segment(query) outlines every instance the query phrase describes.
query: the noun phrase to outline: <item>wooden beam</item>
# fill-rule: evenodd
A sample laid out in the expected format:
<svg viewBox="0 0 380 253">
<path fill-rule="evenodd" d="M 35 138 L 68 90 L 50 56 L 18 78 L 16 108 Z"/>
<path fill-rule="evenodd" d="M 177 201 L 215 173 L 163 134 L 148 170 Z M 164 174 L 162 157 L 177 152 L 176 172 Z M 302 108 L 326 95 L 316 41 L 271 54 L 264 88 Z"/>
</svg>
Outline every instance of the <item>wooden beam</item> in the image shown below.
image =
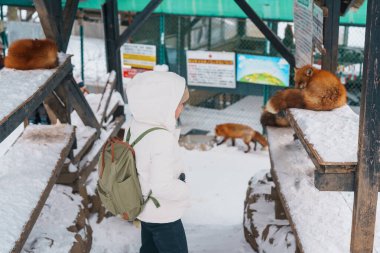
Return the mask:
<svg viewBox="0 0 380 253">
<path fill-rule="evenodd" d="M 365 45 L 364 70 L 361 99 L 359 134 L 358 167 L 356 174 L 356 189 L 354 197 L 354 202 L 351 239 L 351 253 L 363 253 L 372 252 L 373 248 L 376 218 L 376 211 L 378 194 L 380 169 L 380 85 L 380 1 L 376 0 L 368 0 L 367 5 L 367 15 Z"/>
<path fill-rule="evenodd" d="M 322 173 L 317 170 L 314 173 L 314 184 L 317 189 L 321 191 L 354 191 L 355 187 L 355 174 L 354 172 L 348 173 Z"/>
<path fill-rule="evenodd" d="M 277 51 L 287 60 L 291 67 L 295 67 L 295 58 L 294 56 L 289 50 L 282 42 L 280 38 L 270 29 L 268 27 L 263 21 L 250 6 L 245 0 L 234 0 L 239 6 L 247 16 L 256 26 L 272 44 Z"/>
<path fill-rule="evenodd" d="M 116 0 L 107 0 L 102 6 L 102 12 L 104 27 L 105 40 L 106 48 L 107 70 L 110 73 L 113 69 L 116 73 L 116 90 L 120 93 L 124 100 L 126 99 L 124 93 L 122 78 L 122 67 L 120 53 L 120 49 L 117 48 L 117 42 L 119 38 L 119 30 L 118 9 Z"/>
<path fill-rule="evenodd" d="M 62 34 L 63 40 L 63 52 L 66 52 L 70 37 L 72 29 L 76 15 L 79 3 L 79 0 L 67 0 L 66 3 L 63 14 L 63 18 L 64 22 L 63 27 L 63 36 Z"/>
<path fill-rule="evenodd" d="M 34 0 L 34 4 L 39 16 L 41 24 L 45 34 L 46 38 L 52 39 L 57 43 L 58 49 L 62 51 L 63 44 L 62 43 L 62 37 L 61 32 L 62 34 L 61 26 L 62 22 L 61 9 L 61 0 Z"/>
<path fill-rule="evenodd" d="M 68 82 L 67 86 L 70 93 L 71 100 L 73 108 L 74 108 L 85 125 L 97 129 L 97 138 L 100 134 L 100 125 L 95 116 L 91 108 L 87 102 L 83 94 L 72 76 L 68 81 Z"/>
<path fill-rule="evenodd" d="M 152 14 L 154 10 L 158 7 L 163 0 L 151 0 L 147 6 L 138 14 L 134 17 L 132 24 L 130 24 L 126 30 L 121 34 L 117 41 L 117 50 L 120 49 L 123 44 L 144 24 Z"/>
<path fill-rule="evenodd" d="M 322 69 L 335 73 L 337 69 L 338 59 L 338 52 L 339 30 L 340 6 L 340 1 L 334 0 L 324 0 L 324 4 L 328 9 L 328 16 L 324 20 L 324 28 L 323 43 L 327 53 L 322 56 Z"/>
</svg>

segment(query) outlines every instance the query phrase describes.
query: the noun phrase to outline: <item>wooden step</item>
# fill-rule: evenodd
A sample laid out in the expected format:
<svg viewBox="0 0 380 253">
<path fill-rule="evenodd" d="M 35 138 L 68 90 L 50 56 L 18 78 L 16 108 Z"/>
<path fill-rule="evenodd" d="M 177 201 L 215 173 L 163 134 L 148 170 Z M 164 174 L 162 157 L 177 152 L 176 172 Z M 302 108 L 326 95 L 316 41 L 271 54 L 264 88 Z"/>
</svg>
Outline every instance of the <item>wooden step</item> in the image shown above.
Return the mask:
<svg viewBox="0 0 380 253">
<path fill-rule="evenodd" d="M 6 154 L 0 157 L 0 193 L 2 197 L 0 199 L 0 226 L 3 230 L 2 241 L 0 245 L 0 252 L 20 252 L 56 180 L 65 160 L 71 149 L 74 139 L 74 127 L 67 125 L 52 126 L 32 125 L 26 128 L 23 133 L 16 141 Z"/>
<path fill-rule="evenodd" d="M 72 188 L 67 186 L 55 185 L 52 190 L 42 210 L 40 215 L 33 228 L 23 248 L 23 252 L 90 252 L 92 239 L 92 230 L 86 217 L 86 212 L 88 212 L 81 202 L 83 198 L 78 194 L 72 194 Z"/>
<path fill-rule="evenodd" d="M 271 173 L 286 213 L 296 237 L 297 243 L 301 252 L 309 253 L 332 252 L 350 252 L 351 227 L 353 202 L 354 194 L 349 192 L 329 192 L 319 191 L 314 185 L 314 172 L 316 168 L 303 146 L 299 140 L 294 140 L 293 136 L 294 132 L 291 128 L 276 128 L 268 127 L 268 136 L 271 166 Z M 376 224 L 376 235 L 374 248 L 374 252 L 380 251 L 380 224 Z M 377 211 L 380 207 L 378 202 Z M 379 216 L 380 212 L 376 212 Z"/>
<path fill-rule="evenodd" d="M 355 173 L 357 165 L 358 136 L 359 130 L 359 116 L 346 105 L 342 107 L 331 111 L 315 111 L 300 109 L 287 109 L 287 117 L 297 136 L 300 140 L 312 161 L 317 169 L 315 172 L 315 185 L 319 190 L 326 191 L 353 191 L 355 188 Z"/>
<path fill-rule="evenodd" d="M 88 151 L 97 138 L 97 132 L 95 128 L 93 128 L 86 126 L 81 126 L 76 128 L 76 133 L 77 147 L 78 148 L 74 149 L 74 156 L 72 162 L 73 164 L 77 164 Z"/>
<path fill-rule="evenodd" d="M 1 92 L 0 99 L 0 142 L 4 140 L 16 127 L 22 123 L 25 118 L 41 104 L 45 97 L 53 91 L 72 70 L 72 67 L 69 55 L 59 54 L 59 66 L 54 69 L 32 70 L 27 71 L 10 69 L 5 68 L 0 71 L 0 88 Z"/>
</svg>

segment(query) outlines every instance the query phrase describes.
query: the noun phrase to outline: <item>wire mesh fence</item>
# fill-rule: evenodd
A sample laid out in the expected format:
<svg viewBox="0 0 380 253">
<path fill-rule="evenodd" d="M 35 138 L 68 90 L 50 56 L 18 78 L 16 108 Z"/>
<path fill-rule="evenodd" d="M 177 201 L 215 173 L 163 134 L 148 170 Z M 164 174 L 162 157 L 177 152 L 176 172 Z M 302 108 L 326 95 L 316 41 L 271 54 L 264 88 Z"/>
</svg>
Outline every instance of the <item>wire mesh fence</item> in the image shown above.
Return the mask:
<svg viewBox="0 0 380 253">
<path fill-rule="evenodd" d="M 153 14 L 131 38 L 130 42 L 156 46 L 158 63 L 167 64 L 170 70 L 186 78 L 187 77 L 186 50 L 218 51 L 233 52 L 241 54 L 282 57 L 249 19 L 235 18 L 201 17 Z M 348 100 L 350 105 L 358 106 L 360 102 L 364 49 L 365 27 L 341 26 L 339 32 L 338 69 L 336 74 L 345 85 L 348 92 Z M 227 105 L 246 95 L 270 96 L 279 88 L 257 84 L 241 83 L 238 80 L 236 89 L 226 89 L 202 88 L 204 96 L 194 96 L 192 103 L 197 104 L 214 104 L 206 99 L 210 97 L 222 101 L 215 104 Z M 293 23 L 276 21 L 266 21 L 267 25 L 279 36 L 285 45 L 294 53 L 295 48 L 293 34 Z M 85 18 L 89 22 L 98 22 L 97 29 L 84 28 L 86 36 L 91 36 L 88 32 L 98 30 L 101 25 L 101 18 L 97 18 L 95 13 L 86 13 Z M 129 13 L 121 13 L 120 18 L 121 26 L 128 26 L 133 20 L 133 15 Z M 315 53 L 314 64 L 321 64 L 321 54 Z M 293 70 L 290 69 L 290 86 L 293 86 Z M 7 39 L 2 32 L 2 41 Z M 8 36 L 12 37 L 11 32 L 8 28 Z"/>
</svg>

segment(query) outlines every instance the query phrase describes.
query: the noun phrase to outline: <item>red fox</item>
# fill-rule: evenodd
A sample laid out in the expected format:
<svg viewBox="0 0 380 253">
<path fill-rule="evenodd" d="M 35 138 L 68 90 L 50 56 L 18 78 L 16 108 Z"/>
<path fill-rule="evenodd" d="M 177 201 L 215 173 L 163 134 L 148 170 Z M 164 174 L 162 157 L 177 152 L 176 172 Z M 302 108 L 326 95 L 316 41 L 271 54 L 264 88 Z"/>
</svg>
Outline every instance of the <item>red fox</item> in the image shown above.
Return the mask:
<svg viewBox="0 0 380 253">
<path fill-rule="evenodd" d="M 245 153 L 249 152 L 251 148 L 249 144 L 251 141 L 254 142 L 254 150 L 256 150 L 257 142 L 261 144 L 263 149 L 267 148 L 268 144 L 268 143 L 264 136 L 254 130 L 250 127 L 246 125 L 230 123 L 225 123 L 227 124 L 221 124 L 216 126 L 215 128 L 215 132 L 216 136 L 224 136 L 223 140 L 219 143 L 216 144 L 219 145 L 225 142 L 230 138 L 232 139 L 232 143 L 234 147 L 235 143 L 235 139 L 237 138 L 241 138 L 248 147 L 248 150 L 245 151 Z"/>
<path fill-rule="evenodd" d="M 270 123 L 273 122 L 275 117 L 268 115 L 268 113 L 275 114 L 279 113 L 282 110 L 289 108 L 300 108 L 318 111 L 322 111 L 331 110 L 343 106 L 346 102 L 346 91 L 344 86 L 335 75 L 327 71 L 314 68 L 310 65 L 307 65 L 299 69 L 296 69 L 294 79 L 296 88 L 283 90 L 278 92 L 269 100 L 263 113 L 261 119 L 262 125 L 274 125 Z"/>
<path fill-rule="evenodd" d="M 42 69 L 48 69 L 55 68 L 58 64 L 57 52 L 58 52 L 57 46 L 55 42 L 51 40 L 47 39 L 42 40 L 34 39 L 24 39 L 15 41 L 11 44 L 8 50 L 8 56 L 5 57 L 4 63 L 5 67 L 9 68 L 13 68 L 21 70 Z"/>
</svg>

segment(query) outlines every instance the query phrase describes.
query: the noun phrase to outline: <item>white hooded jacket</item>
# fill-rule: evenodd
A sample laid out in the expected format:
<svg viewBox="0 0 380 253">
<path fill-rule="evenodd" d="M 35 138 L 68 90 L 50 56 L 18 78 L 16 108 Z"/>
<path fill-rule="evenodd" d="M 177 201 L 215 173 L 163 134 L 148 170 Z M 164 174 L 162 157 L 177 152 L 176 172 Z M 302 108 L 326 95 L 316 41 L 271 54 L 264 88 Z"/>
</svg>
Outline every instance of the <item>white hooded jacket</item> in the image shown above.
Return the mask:
<svg viewBox="0 0 380 253">
<path fill-rule="evenodd" d="M 152 189 L 152 196 L 156 198 L 161 205 L 158 209 L 151 200 L 148 201 L 143 211 L 138 217 L 141 221 L 155 223 L 166 223 L 175 221 L 181 218 L 189 202 L 189 190 L 187 184 L 178 179 L 180 173 L 184 171 L 184 166 L 180 158 L 178 141 L 179 135 L 179 130 L 175 128 L 176 124 L 175 115 L 175 111 L 184 93 L 185 87 L 185 79 L 171 72 L 158 72 L 152 71 L 136 75 L 133 80 L 128 83 L 127 88 L 127 95 L 129 107 L 133 117 L 130 128 L 131 132 L 131 136 L 130 140 L 133 141 L 142 133 L 152 127 L 162 127 L 168 130 L 156 130 L 146 135 L 134 148 L 136 155 L 136 163 L 140 184 L 145 198 Z"/>
</svg>

